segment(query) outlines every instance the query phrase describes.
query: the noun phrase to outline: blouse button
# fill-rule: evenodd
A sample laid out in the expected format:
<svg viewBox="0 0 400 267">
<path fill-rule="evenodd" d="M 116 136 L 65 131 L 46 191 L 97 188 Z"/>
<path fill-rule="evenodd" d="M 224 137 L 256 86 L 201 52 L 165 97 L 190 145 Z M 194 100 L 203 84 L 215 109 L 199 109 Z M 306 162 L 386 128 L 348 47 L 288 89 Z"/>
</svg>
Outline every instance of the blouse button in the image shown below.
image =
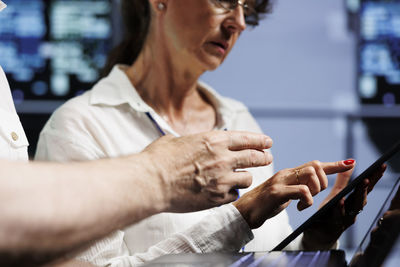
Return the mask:
<svg viewBox="0 0 400 267">
<path fill-rule="evenodd" d="M 19 137 L 17 134 L 18 133 L 13 132 L 12 131 L 11 136 L 14 141 L 17 141 Z"/>
</svg>

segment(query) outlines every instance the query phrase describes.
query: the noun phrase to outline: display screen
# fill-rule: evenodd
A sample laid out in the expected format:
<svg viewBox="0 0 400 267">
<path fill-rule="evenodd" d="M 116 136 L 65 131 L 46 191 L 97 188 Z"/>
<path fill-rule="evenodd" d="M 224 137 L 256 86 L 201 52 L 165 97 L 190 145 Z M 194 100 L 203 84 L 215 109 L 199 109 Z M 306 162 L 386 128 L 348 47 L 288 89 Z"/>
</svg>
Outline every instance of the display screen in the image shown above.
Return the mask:
<svg viewBox="0 0 400 267">
<path fill-rule="evenodd" d="M 393 106 L 400 103 L 400 1 L 362 1 L 359 12 L 358 72 L 358 91 L 362 104 L 382 104 L 386 106 Z"/>
<path fill-rule="evenodd" d="M 0 15 L 0 64 L 6 73 L 16 103 L 28 100 L 64 100 L 77 95 L 90 88 L 99 78 L 99 72 L 105 63 L 107 54 L 111 47 L 112 23 L 111 17 L 112 5 L 111 0 L 6 0 L 7 7 Z"/>
</svg>

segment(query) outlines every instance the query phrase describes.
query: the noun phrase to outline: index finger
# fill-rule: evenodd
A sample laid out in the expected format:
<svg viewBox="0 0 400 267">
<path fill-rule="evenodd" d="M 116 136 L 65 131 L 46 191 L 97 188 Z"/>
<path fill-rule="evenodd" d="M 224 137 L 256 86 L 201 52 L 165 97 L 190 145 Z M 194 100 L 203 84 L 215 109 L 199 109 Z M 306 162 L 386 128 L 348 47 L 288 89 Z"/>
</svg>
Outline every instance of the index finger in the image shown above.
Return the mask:
<svg viewBox="0 0 400 267">
<path fill-rule="evenodd" d="M 263 134 L 240 131 L 232 131 L 228 132 L 225 132 L 229 134 L 229 149 L 233 151 L 235 151 L 247 149 L 255 149 L 259 150 L 268 149 L 272 146 L 273 142 L 271 138 L 268 136 Z"/>
<path fill-rule="evenodd" d="M 353 168 L 354 166 L 355 161 L 353 160 L 341 160 L 343 161 L 329 162 L 321 162 L 321 166 L 326 174 L 328 175 L 331 174 L 339 173 L 347 171 Z"/>
</svg>

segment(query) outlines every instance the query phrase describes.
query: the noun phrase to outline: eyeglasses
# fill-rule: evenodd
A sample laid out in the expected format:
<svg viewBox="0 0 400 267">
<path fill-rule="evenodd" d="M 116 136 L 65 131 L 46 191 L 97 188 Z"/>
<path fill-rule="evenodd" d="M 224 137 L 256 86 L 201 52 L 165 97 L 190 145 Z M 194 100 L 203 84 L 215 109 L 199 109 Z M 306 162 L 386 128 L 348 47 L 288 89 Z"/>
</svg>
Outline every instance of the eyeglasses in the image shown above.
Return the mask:
<svg viewBox="0 0 400 267">
<path fill-rule="evenodd" d="M 212 0 L 216 7 L 224 10 L 229 12 L 235 10 L 238 6 L 242 6 L 244 13 L 245 20 L 246 24 L 254 26 L 258 25 L 258 14 L 255 8 L 242 0 Z"/>
</svg>

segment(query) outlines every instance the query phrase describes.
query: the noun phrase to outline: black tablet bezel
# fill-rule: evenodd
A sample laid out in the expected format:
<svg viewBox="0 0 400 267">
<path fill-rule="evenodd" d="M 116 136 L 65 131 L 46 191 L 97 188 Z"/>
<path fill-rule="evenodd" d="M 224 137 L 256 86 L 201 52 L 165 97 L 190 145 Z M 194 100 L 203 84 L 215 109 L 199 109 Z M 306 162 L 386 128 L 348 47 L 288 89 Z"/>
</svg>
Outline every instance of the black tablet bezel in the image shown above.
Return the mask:
<svg viewBox="0 0 400 267">
<path fill-rule="evenodd" d="M 339 201 L 353 190 L 360 183 L 380 168 L 382 164 L 388 160 L 400 150 L 400 141 L 399 141 L 394 145 L 387 151 L 378 159 L 363 172 L 350 182 L 347 186 L 328 202 L 316 212 L 308 219 L 296 229 L 286 238 L 274 248 L 273 247 L 272 251 L 278 251 L 282 250 L 310 226 L 330 209 L 334 207 Z"/>
</svg>

